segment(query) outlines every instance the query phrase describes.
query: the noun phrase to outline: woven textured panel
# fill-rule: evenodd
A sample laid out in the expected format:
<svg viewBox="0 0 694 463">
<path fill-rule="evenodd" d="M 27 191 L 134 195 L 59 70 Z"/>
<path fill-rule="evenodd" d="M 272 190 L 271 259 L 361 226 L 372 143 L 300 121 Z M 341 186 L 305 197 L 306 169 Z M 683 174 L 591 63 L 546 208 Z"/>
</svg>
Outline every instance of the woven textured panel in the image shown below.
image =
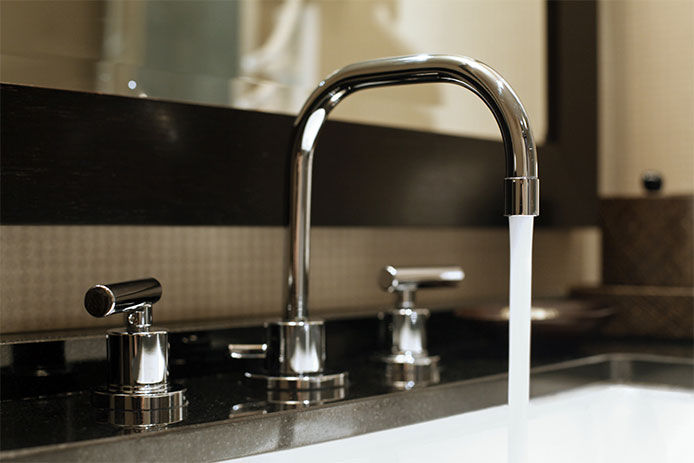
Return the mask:
<svg viewBox="0 0 694 463">
<path fill-rule="evenodd" d="M 694 338 L 694 288 L 639 286 L 613 285 L 594 288 L 587 288 L 577 289 L 573 291 L 574 296 L 601 300 L 615 309 L 616 313 L 603 328 L 603 334 L 618 336 L 644 336 L 661 338 L 684 339 Z"/>
<path fill-rule="evenodd" d="M 690 287 L 694 285 L 694 195 L 676 197 L 620 199 L 606 199 L 601 201 L 600 219 L 603 232 L 603 280 L 605 284 L 645 285 Z"/>
<path fill-rule="evenodd" d="M 284 229 L 277 227 L 161 227 L 115 226 L 1 226 L 0 232 L 0 327 L 3 333 L 118 325 L 120 319 L 94 319 L 87 314 L 82 305 L 84 293 L 92 284 L 116 282 L 151 276 L 161 280 L 164 296 L 155 307 L 155 321 L 206 320 L 235 317 L 273 317 L 281 314 L 284 287 L 283 283 Z M 315 228 L 312 234 L 310 301 L 311 314 L 333 313 L 346 310 L 376 310 L 391 303 L 392 295 L 382 293 L 377 284 L 378 272 L 383 265 L 431 265 L 456 264 L 464 267 L 467 276 L 459 288 L 423 291 L 417 299 L 423 304 L 455 303 L 470 298 L 506 297 L 508 284 L 508 232 L 502 229 Z M 560 296 L 573 284 L 599 281 L 598 234 L 594 228 L 573 231 L 538 231 L 535 242 L 535 292 L 544 296 Z"/>
</svg>

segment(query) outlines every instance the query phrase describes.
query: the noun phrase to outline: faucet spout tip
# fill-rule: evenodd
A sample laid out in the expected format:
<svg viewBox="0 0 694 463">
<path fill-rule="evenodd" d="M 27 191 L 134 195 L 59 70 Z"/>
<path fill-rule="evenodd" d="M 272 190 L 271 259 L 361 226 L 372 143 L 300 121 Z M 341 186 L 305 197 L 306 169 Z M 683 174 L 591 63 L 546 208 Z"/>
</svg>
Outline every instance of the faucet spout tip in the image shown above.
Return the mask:
<svg viewBox="0 0 694 463">
<path fill-rule="evenodd" d="M 511 216 L 518 215 L 535 216 L 539 216 L 539 179 L 536 177 L 507 177 L 505 180 L 505 216 Z"/>
</svg>

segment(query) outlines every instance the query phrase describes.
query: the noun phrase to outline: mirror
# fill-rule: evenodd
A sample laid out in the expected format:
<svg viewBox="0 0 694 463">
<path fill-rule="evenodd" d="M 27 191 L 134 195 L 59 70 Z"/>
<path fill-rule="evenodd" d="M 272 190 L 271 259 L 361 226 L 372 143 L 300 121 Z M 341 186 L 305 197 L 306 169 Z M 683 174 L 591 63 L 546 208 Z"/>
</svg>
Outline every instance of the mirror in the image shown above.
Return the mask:
<svg viewBox="0 0 694 463">
<path fill-rule="evenodd" d="M 500 72 L 520 95 L 533 124 L 534 137 L 541 144 L 547 131 L 546 6 L 544 0 L 503 1 L 497 0 L 200 0 L 158 1 L 84 0 L 2 1 L 0 80 L 10 83 L 227 106 L 244 109 L 296 114 L 315 85 L 332 71 L 349 63 L 381 57 L 422 53 L 442 53 L 464 55 L 484 61 Z M 336 119 L 490 139 L 501 139 L 494 118 L 477 97 L 454 86 L 420 85 L 375 90 L 354 95 L 333 112 Z"/>
</svg>

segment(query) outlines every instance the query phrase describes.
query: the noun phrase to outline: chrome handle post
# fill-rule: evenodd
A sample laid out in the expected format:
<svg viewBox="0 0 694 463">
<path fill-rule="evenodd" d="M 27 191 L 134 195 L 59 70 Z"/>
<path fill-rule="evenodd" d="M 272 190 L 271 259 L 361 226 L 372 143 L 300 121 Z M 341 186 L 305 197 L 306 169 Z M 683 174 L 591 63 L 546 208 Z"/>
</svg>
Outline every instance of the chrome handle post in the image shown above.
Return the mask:
<svg viewBox="0 0 694 463">
<path fill-rule="evenodd" d="M 457 266 L 431 267 L 403 267 L 387 266 L 382 269 L 379 279 L 379 285 L 384 291 L 396 294 L 397 299 L 393 309 L 380 315 L 386 326 L 384 330 L 390 337 L 385 342 L 388 353 L 380 358 L 386 365 L 386 380 L 389 385 L 397 389 L 410 389 L 414 387 L 437 383 L 439 379 L 438 362 L 440 357 L 428 355 L 427 342 L 426 322 L 430 314 L 427 309 L 416 307 L 415 301 L 417 289 L 424 288 L 451 287 L 456 285 L 465 277 L 462 268 Z"/>
<path fill-rule="evenodd" d="M 108 330 L 107 334 L 108 386 L 94 392 L 93 401 L 99 410 L 102 420 L 121 426 L 137 428 L 166 425 L 183 419 L 187 403 L 184 389 L 168 384 L 168 334 L 166 330 L 153 327 L 153 306 L 162 296 L 162 287 L 154 277 L 120 283 L 95 285 L 86 292 L 84 302 L 87 312 L 94 317 L 101 318 L 119 314 L 125 314 L 125 328 Z"/>
<path fill-rule="evenodd" d="M 96 285 L 87 291 L 84 302 L 87 312 L 94 317 L 105 317 L 120 313 L 130 313 L 139 310 L 141 306 L 148 304 L 150 306 L 159 301 L 162 294 L 162 288 L 160 283 L 154 278 L 142 279 L 105 285 L 101 284 Z"/>
</svg>

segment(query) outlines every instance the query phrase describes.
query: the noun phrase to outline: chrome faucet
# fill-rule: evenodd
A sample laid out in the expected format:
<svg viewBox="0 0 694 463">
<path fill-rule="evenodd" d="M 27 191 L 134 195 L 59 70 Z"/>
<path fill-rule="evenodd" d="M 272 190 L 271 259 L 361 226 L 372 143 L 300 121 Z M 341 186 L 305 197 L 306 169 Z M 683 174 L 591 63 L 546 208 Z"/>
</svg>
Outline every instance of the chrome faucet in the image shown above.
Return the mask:
<svg viewBox="0 0 694 463">
<path fill-rule="evenodd" d="M 494 115 L 501 131 L 506 155 L 506 173 L 504 178 L 505 198 L 505 215 L 539 215 L 539 185 L 536 150 L 527 115 L 518 97 L 505 80 L 489 66 L 470 58 L 446 55 L 429 55 L 425 54 L 376 60 L 353 64 L 340 69 L 321 82 L 307 100 L 295 122 L 291 159 L 288 293 L 284 318 L 288 320 L 308 320 L 308 282 L 310 245 L 309 241 L 313 155 L 319 133 L 330 111 L 347 96 L 362 89 L 409 84 L 442 82 L 458 84 L 472 91 L 484 101 Z"/>
<path fill-rule="evenodd" d="M 308 298 L 312 169 L 314 151 L 320 131 L 331 110 L 350 94 L 363 89 L 397 85 L 441 82 L 458 84 L 472 91 L 482 99 L 493 113 L 501 131 L 506 153 L 506 171 L 504 179 L 506 215 L 538 215 L 539 201 L 539 185 L 535 145 L 526 113 L 519 99 L 505 80 L 489 66 L 468 57 L 423 54 L 410 56 L 381 59 L 353 64 L 340 69 L 321 82 L 307 100 L 295 122 L 291 156 L 290 209 L 287 279 L 287 299 L 282 321 L 269 324 L 266 364 L 271 370 L 266 377 L 268 388 L 275 384 L 287 386 L 289 378 L 296 389 L 330 387 L 345 383 L 346 373 L 323 374 L 325 336 L 323 321 L 309 319 Z M 235 354 L 243 356 L 243 349 L 238 349 Z"/>
</svg>

